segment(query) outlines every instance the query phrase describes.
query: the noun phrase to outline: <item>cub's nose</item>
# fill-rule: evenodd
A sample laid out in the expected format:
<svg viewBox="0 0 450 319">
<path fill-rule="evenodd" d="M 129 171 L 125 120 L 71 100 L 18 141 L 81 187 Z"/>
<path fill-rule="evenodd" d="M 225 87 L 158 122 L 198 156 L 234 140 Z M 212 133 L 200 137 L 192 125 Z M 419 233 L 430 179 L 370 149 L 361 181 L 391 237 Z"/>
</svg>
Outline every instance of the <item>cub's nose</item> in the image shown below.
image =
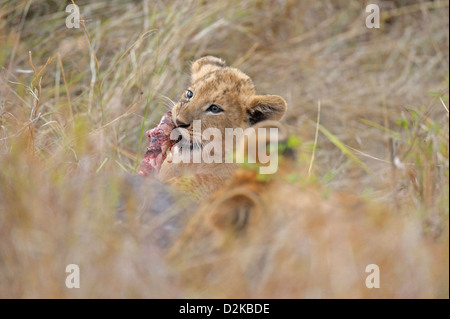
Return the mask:
<svg viewBox="0 0 450 319">
<path fill-rule="evenodd" d="M 189 128 L 190 124 L 190 123 L 187 124 L 178 120 L 179 119 L 176 119 L 176 123 L 177 127 L 185 128 Z"/>
</svg>

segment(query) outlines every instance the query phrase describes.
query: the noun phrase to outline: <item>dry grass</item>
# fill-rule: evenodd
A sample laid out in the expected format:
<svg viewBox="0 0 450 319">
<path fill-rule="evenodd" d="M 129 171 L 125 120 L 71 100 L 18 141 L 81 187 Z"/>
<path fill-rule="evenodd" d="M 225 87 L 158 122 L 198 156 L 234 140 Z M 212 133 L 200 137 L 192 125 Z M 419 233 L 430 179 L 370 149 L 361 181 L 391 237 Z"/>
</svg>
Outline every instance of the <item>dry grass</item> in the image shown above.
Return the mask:
<svg viewBox="0 0 450 319">
<path fill-rule="evenodd" d="M 144 240 L 151 231 L 140 223 L 142 216 L 129 216 L 118 225 L 116 212 L 127 184 L 121 174 L 136 172 L 146 145 L 145 130 L 154 125 L 187 84 L 189 61 L 207 54 L 219 56 L 251 76 L 259 92 L 279 94 L 287 100 L 290 109 L 284 120 L 300 139 L 300 174 L 307 174 L 314 149 L 312 177 L 323 187 L 356 194 L 391 207 L 394 213 L 420 222 L 425 234 L 447 245 L 446 254 L 440 262 L 448 265 L 449 165 L 448 149 L 449 108 L 449 1 L 380 1 L 382 20 L 380 29 L 368 29 L 364 26 L 366 6 L 360 1 L 227 0 L 223 1 L 77 1 L 85 22 L 80 29 L 65 28 L 65 2 L 47 0 L 31 1 L 1 1 L 0 5 L 0 271 L 0 297 L 187 297 L 174 283 L 157 247 Z M 79 264 L 82 272 L 82 289 L 68 289 L 64 286 L 65 266 L 70 263 Z M 448 272 L 441 275 L 447 286 L 434 297 L 448 297 Z M 128 211 L 142 211 L 141 203 L 127 202 Z M 316 122 L 318 101 L 320 105 L 320 127 Z M 175 216 L 180 211 L 174 208 L 167 216 Z M 159 217 L 155 225 L 164 225 L 164 218 Z M 315 142 L 316 127 L 319 133 Z"/>
</svg>

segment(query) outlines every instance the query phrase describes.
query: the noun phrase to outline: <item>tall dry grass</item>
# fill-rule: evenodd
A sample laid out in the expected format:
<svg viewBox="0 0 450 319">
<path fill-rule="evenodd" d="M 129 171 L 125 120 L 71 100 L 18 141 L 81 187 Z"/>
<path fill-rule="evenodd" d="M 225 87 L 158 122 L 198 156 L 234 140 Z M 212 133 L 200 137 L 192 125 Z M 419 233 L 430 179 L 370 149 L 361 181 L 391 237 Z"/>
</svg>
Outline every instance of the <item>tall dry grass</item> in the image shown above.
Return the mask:
<svg viewBox="0 0 450 319">
<path fill-rule="evenodd" d="M 129 184 L 122 174 L 136 172 L 146 146 L 145 130 L 153 126 L 184 89 L 187 82 L 190 61 L 207 54 L 219 56 L 251 76 L 259 92 L 282 95 L 290 107 L 284 122 L 297 134 L 300 144 L 299 161 L 307 172 L 313 152 L 312 176 L 323 187 L 353 193 L 388 206 L 397 214 L 420 221 L 426 234 L 438 242 L 448 243 L 442 262 L 448 264 L 449 162 L 448 157 L 449 1 L 375 1 L 381 8 L 381 29 L 365 28 L 365 3 L 356 0 L 346 1 L 233 0 L 217 1 L 77 1 L 84 21 L 80 29 L 68 29 L 65 25 L 67 2 L 45 0 L 0 2 L 0 260 L 0 297 L 184 297 L 164 263 L 157 245 L 148 244 L 154 240 L 154 224 L 142 223 L 145 195 L 152 196 L 153 185 L 137 188 L 145 194 L 139 198 L 123 199 Z M 82 272 L 82 289 L 68 289 L 64 286 L 65 266 L 70 263 L 79 264 Z M 182 211 L 176 207 L 183 200 L 173 195 L 170 199 L 175 208 L 165 214 L 174 218 Z M 117 217 L 117 206 L 126 205 L 124 220 Z M 168 225 L 160 213 L 156 225 Z M 448 287 L 435 297 L 448 297 Z M 320 127 L 316 120 L 320 100 Z"/>
</svg>

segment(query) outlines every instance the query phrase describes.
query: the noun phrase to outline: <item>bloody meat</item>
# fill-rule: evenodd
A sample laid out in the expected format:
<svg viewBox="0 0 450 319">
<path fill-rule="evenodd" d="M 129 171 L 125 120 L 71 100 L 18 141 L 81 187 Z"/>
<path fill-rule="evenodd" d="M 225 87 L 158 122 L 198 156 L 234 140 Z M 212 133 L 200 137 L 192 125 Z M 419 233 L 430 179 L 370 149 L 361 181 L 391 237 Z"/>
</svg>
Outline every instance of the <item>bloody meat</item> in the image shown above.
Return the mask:
<svg viewBox="0 0 450 319">
<path fill-rule="evenodd" d="M 149 175 L 153 172 L 159 172 L 162 164 L 167 157 L 167 153 L 176 142 L 170 139 L 170 135 L 175 126 L 172 121 L 172 114 L 169 110 L 163 116 L 158 126 L 146 132 L 150 143 L 140 167 L 139 174 L 145 176 Z"/>
</svg>

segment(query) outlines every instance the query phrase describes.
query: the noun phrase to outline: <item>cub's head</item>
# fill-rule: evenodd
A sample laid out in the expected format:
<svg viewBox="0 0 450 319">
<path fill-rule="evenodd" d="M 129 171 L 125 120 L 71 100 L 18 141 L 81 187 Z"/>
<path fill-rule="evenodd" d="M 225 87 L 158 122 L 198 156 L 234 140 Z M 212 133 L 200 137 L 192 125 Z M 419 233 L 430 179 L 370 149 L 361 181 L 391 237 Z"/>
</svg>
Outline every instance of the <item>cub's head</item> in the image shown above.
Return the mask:
<svg viewBox="0 0 450 319">
<path fill-rule="evenodd" d="M 201 120 L 201 131 L 210 128 L 217 128 L 224 137 L 225 128 L 247 128 L 265 120 L 280 120 L 285 113 L 287 108 L 285 100 L 279 96 L 273 95 L 257 95 L 252 80 L 245 74 L 236 68 L 228 67 L 223 60 L 210 56 L 197 59 L 191 66 L 191 85 L 183 92 L 179 101 L 172 110 L 172 119 L 177 127 L 186 129 L 184 134 L 188 133 L 195 143 L 194 120 Z"/>
</svg>

